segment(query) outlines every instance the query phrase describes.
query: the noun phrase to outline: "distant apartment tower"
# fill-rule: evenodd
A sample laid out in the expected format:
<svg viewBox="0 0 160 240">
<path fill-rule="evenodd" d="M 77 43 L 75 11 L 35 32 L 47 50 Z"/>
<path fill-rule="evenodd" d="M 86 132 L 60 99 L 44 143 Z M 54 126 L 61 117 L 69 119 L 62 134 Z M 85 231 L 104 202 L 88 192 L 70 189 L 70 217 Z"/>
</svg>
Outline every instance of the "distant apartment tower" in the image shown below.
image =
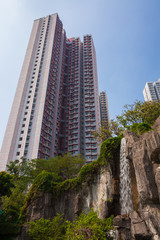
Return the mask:
<svg viewBox="0 0 160 240">
<path fill-rule="evenodd" d="M 0 171 L 6 170 L 6 164 L 22 157 L 29 159 L 40 158 L 46 158 L 68 152 L 72 154 L 83 154 L 88 162 L 96 159 L 99 153 L 99 149 L 97 142 L 92 133 L 97 129 L 100 121 L 99 99 L 98 86 L 96 56 L 92 35 L 85 35 L 82 43 L 79 38 L 67 38 L 61 22 L 57 13 L 34 21 L 33 27 L 21 72 L 8 123 L 5 134 L 0 155 Z"/>
<path fill-rule="evenodd" d="M 153 83 L 151 82 L 147 82 L 143 91 L 143 94 L 145 101 L 153 101 L 160 100 L 160 79 L 158 79 L 158 81 Z"/>
<path fill-rule="evenodd" d="M 100 103 L 100 110 L 101 120 L 101 124 L 107 124 L 108 127 L 109 125 L 109 116 L 108 103 L 107 99 L 106 92 L 102 91 L 101 93 L 100 91 L 100 97 L 99 95 Z"/>
</svg>

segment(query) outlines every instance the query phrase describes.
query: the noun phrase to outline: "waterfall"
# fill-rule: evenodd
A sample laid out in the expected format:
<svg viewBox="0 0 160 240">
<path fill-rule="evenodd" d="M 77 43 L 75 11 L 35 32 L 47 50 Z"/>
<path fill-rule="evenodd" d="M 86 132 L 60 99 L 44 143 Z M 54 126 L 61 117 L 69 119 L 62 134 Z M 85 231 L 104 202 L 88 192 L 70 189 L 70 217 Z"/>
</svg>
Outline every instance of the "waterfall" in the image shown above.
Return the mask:
<svg viewBox="0 0 160 240">
<path fill-rule="evenodd" d="M 132 211 L 133 211 L 132 193 L 131 188 L 130 171 L 129 161 L 126 157 L 125 150 L 126 152 L 126 141 L 124 137 L 121 141 L 120 156 L 120 198 L 121 214 L 126 214 Z"/>
</svg>

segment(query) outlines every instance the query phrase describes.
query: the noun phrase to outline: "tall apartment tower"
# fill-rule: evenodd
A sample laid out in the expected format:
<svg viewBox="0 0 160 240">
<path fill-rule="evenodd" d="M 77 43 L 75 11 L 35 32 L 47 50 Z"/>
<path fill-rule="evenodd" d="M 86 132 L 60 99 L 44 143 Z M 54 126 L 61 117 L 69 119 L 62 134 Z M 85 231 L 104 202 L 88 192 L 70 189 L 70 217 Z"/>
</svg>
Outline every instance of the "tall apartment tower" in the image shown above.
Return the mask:
<svg viewBox="0 0 160 240">
<path fill-rule="evenodd" d="M 158 81 L 153 83 L 151 82 L 147 82 L 143 91 L 143 94 L 145 101 L 155 101 L 160 100 L 160 79 L 158 79 Z"/>
<path fill-rule="evenodd" d="M 102 126 L 104 123 L 106 126 L 106 123 L 109 128 L 109 114 L 108 103 L 107 99 L 106 92 L 102 91 L 101 93 L 100 91 L 99 101 L 100 99 L 100 110 L 101 122 Z"/>
<path fill-rule="evenodd" d="M 72 154 L 83 154 L 88 162 L 96 159 L 99 153 L 99 148 L 96 140 L 90 132 L 97 130 L 100 120 L 100 116 L 96 57 L 92 36 L 85 35 L 82 43 L 79 38 L 67 38 L 61 22 L 57 13 L 34 21 L 33 27 L 21 72 L 17 88 L 3 142 L 0 157 L 0 171 L 6 170 L 6 164 L 22 157 L 29 159 L 40 158 L 46 158 L 68 152 Z"/>
</svg>

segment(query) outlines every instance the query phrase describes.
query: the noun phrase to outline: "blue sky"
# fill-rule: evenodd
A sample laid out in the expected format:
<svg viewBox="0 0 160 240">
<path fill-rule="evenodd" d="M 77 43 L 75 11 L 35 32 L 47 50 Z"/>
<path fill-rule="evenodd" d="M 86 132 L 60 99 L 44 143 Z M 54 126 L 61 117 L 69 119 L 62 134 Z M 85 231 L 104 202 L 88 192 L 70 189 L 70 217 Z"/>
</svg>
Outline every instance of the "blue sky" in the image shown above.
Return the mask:
<svg viewBox="0 0 160 240">
<path fill-rule="evenodd" d="M 0 98 L 0 110 L 1 114 L 0 123 L 0 147 L 2 142 L 10 111 L 16 88 L 24 57 L 33 23 L 35 19 L 57 12 L 62 21 L 68 37 L 82 37 L 86 34 L 92 34 L 96 50 L 97 58 L 99 86 L 100 91 L 105 90 L 107 94 L 109 107 L 110 119 L 121 113 L 124 105 L 133 103 L 136 100 L 143 100 L 143 96 L 142 91 L 147 81 L 157 81 L 160 76 L 160 0 L 64 0 L 6 0 L 0 2 L 0 27 L 1 31 L 0 40 L 0 73 L 1 77 Z"/>
</svg>

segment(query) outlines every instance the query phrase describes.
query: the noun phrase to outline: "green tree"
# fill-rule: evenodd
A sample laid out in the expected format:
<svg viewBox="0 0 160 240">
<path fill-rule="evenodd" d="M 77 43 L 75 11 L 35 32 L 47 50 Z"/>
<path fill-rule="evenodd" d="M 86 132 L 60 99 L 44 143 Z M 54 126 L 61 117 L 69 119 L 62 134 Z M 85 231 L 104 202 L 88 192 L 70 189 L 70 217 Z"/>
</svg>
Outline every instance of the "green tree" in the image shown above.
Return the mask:
<svg viewBox="0 0 160 240">
<path fill-rule="evenodd" d="M 145 123 L 135 123 L 130 127 L 132 128 L 130 128 L 132 132 L 136 133 L 137 137 L 141 136 L 143 133 L 153 130 L 149 124 Z"/>
<path fill-rule="evenodd" d="M 65 231 L 66 227 L 66 225 L 62 216 L 63 215 L 58 214 L 57 215 L 53 220 L 45 219 L 42 218 L 34 222 L 30 222 L 28 223 L 29 227 L 28 235 L 34 240 L 53 240 L 51 239 L 58 240 L 63 240 L 64 238 Z"/>
<path fill-rule="evenodd" d="M 123 133 L 124 129 L 124 127 L 120 126 L 118 122 L 112 119 L 111 118 L 110 125 L 109 123 L 111 133 L 111 137 L 115 137 L 118 136 Z"/>
<path fill-rule="evenodd" d="M 72 223 L 68 224 L 67 230 L 66 233 L 66 239 L 69 240 L 84 240 L 88 239 L 93 240 L 102 239 L 100 240 L 112 239 L 109 233 L 113 228 L 113 217 L 111 217 L 107 219 L 102 220 L 98 218 L 96 213 L 92 210 L 87 214 L 81 213 L 79 217 L 77 217 L 75 221 Z"/>
<path fill-rule="evenodd" d="M 117 120 L 119 124 L 125 128 L 128 128 L 135 123 L 145 123 L 151 125 L 155 122 L 155 121 L 160 115 L 160 102 L 158 101 L 149 101 L 145 102 L 141 101 L 135 101 L 133 104 L 124 106 L 123 111 L 121 115 L 117 116 Z"/>
<path fill-rule="evenodd" d="M 93 133 L 93 134 L 98 141 L 100 143 L 104 142 L 106 139 L 111 137 L 112 135 L 111 129 L 110 128 L 108 122 L 103 122 L 103 124 L 100 124 L 98 130 L 94 132 Z"/>
<path fill-rule="evenodd" d="M 36 164 L 35 160 L 32 160 L 21 158 L 21 160 L 19 160 L 11 161 L 10 164 L 7 165 L 7 171 L 14 176 L 14 181 L 17 181 L 22 180 L 24 184 L 28 185 L 30 183 L 34 180 L 35 176 L 35 172 Z"/>
<path fill-rule="evenodd" d="M 37 175 L 44 170 L 48 172 L 51 172 L 57 174 L 57 176 L 61 176 L 62 180 L 70 178 L 74 178 L 78 173 L 83 165 L 85 161 L 86 160 L 78 155 L 72 155 L 68 153 L 61 156 L 61 155 L 54 158 L 49 158 L 48 160 L 44 159 L 37 159 L 36 162 L 35 175 Z"/>
<path fill-rule="evenodd" d="M 85 161 L 86 160 L 78 155 L 72 155 L 69 153 L 68 153 L 61 156 L 59 156 L 56 158 L 56 162 L 58 167 L 58 171 L 60 175 L 64 176 L 65 178 L 70 179 L 76 177 L 79 172 Z"/>
<path fill-rule="evenodd" d="M 5 218 L 6 222 L 10 222 L 17 223 L 19 222 L 19 217 L 22 206 L 23 207 L 25 200 L 26 195 L 24 191 L 24 187 L 23 183 L 19 181 L 15 183 L 15 187 L 11 189 L 11 193 L 10 196 L 3 196 L 2 199 L 2 207 L 3 215 Z"/>
<path fill-rule="evenodd" d="M 100 124 L 99 128 L 95 133 L 94 131 L 94 135 L 100 144 L 101 143 L 103 142 L 107 139 L 113 137 L 118 136 L 123 132 L 124 128 L 118 124 L 118 122 L 112 119 L 109 124 L 107 122 L 106 125 L 103 121 L 103 124 Z"/>
<path fill-rule="evenodd" d="M 5 195 L 9 196 L 11 193 L 11 188 L 14 187 L 13 176 L 4 171 L 3 171 L 1 172 L 0 173 L 0 197 L 4 196 Z"/>
</svg>

